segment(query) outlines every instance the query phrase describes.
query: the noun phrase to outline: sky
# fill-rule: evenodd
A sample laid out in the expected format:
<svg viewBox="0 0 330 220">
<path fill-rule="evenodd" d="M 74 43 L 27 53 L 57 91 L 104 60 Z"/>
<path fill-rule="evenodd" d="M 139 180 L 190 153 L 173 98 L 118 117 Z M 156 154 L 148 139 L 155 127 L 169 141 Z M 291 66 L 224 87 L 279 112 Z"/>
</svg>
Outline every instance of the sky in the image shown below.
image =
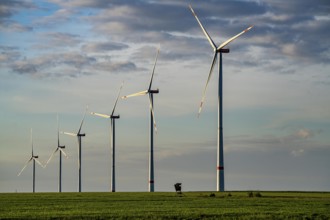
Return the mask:
<svg viewBox="0 0 330 220">
<path fill-rule="evenodd" d="M 60 119 L 60 131 L 77 132 L 86 107 L 91 111 L 107 114 L 111 113 L 120 85 L 125 81 L 121 94 L 125 95 L 147 89 L 157 50 L 161 48 L 152 86 L 161 92 L 154 95 L 154 108 L 158 131 L 155 137 L 155 191 L 174 191 L 174 183 L 181 182 L 183 191 L 216 191 L 217 99 L 217 69 L 213 74 L 206 92 L 206 98 L 201 116 L 197 119 L 197 113 L 213 56 L 213 51 L 187 5 L 192 6 L 209 34 L 217 45 L 251 25 L 252 29 L 228 45 L 230 53 L 223 55 L 223 109 L 225 190 L 281 190 L 330 191 L 330 35 L 330 3 L 326 0 L 220 0 L 189 1 L 116 0 L 0 0 L 0 192 L 32 192 L 32 163 L 27 167 L 21 175 L 17 175 L 31 155 L 30 129 L 33 129 L 34 152 L 44 164 L 57 146 L 57 113 Z M 147 97 L 136 97 L 119 101 L 116 110 L 120 117 L 116 122 L 116 191 L 148 191 L 148 162 L 149 106 Z M 82 130 L 86 135 L 82 141 L 82 191 L 110 191 L 110 173 L 109 120 L 87 114 Z M 76 192 L 78 183 L 77 152 L 77 142 L 75 138 L 60 134 L 60 141 L 69 157 L 63 160 L 63 174 L 62 191 L 67 192 Z M 58 153 L 45 168 L 36 167 L 36 192 L 56 192 L 58 177 Z"/>
</svg>

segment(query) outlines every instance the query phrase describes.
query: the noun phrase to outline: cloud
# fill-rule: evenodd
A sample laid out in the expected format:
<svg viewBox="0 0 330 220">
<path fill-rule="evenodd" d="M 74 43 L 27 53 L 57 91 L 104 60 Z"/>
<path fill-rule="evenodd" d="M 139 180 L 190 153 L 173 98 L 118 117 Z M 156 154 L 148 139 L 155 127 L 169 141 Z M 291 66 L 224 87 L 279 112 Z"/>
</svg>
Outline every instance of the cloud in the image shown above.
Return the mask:
<svg viewBox="0 0 330 220">
<path fill-rule="evenodd" d="M 313 130 L 302 128 L 297 130 L 293 131 L 286 135 L 279 136 L 271 135 L 264 135 L 257 137 L 249 135 L 243 135 L 228 137 L 226 145 L 227 145 L 226 149 L 227 151 L 232 150 L 250 150 L 252 149 L 265 151 L 266 150 L 276 151 L 277 150 L 282 150 L 286 151 L 292 149 L 290 152 L 296 155 L 303 153 L 305 149 L 317 148 L 318 144 L 314 143 L 313 140 L 316 134 L 320 134 L 323 130 Z M 296 150 L 297 146 L 301 149 Z"/>
<path fill-rule="evenodd" d="M 38 66 L 36 64 L 30 63 L 31 62 L 24 60 L 26 61 L 15 61 L 12 66 L 11 65 L 13 71 L 22 74 L 35 74 L 37 72 Z"/>
<path fill-rule="evenodd" d="M 33 27 L 29 26 L 23 25 L 19 23 L 11 21 L 5 21 L 0 27 L 0 31 L 5 32 L 26 32 L 33 31 Z"/>
<path fill-rule="evenodd" d="M 11 69 L 12 72 L 23 75 L 28 75 L 38 79 L 54 77 L 68 77 L 73 78 L 85 75 L 92 75 L 103 72 L 110 73 L 127 72 L 139 70 L 139 69 L 134 62 L 122 60 L 116 60 L 112 61 L 109 56 L 108 59 L 104 59 L 104 56 L 94 56 L 81 53 L 79 51 L 71 52 L 51 53 L 47 53 L 31 58 L 19 59 L 21 55 L 14 51 L 12 52 L 4 52 L 0 55 L 0 59 L 4 60 L 8 62 L 7 66 Z M 10 58 L 10 53 L 12 57 Z"/>
<path fill-rule="evenodd" d="M 81 7 L 92 8 L 103 8 L 111 6 L 112 4 L 111 2 L 104 0 L 95 0 L 97 1 L 91 0 L 73 0 L 69 1 L 63 0 L 48 0 L 51 2 L 59 5 L 66 8 L 68 7 L 71 8 Z"/>
<path fill-rule="evenodd" d="M 1 46 L 0 44 L 0 65 L 2 66 L 9 62 L 15 61 L 16 60 L 21 56 L 19 51 L 17 47 L 5 46 Z"/>
<path fill-rule="evenodd" d="M 128 47 L 128 45 L 122 43 L 110 42 L 88 42 L 82 46 L 82 51 L 88 52 L 91 53 L 107 52 L 116 50 L 120 50 L 127 49 Z"/>
<path fill-rule="evenodd" d="M 268 47 L 274 48 L 276 53 L 277 54 L 281 54 L 291 59 L 299 62 L 318 63 L 328 63 L 330 58 L 330 52 L 329 48 L 330 44 L 330 40 L 325 36 L 329 36 L 330 32 L 326 27 L 330 25 L 330 15 L 325 11 L 329 10 L 329 6 L 328 2 L 320 0 L 317 3 L 304 0 L 302 1 L 291 1 L 290 3 L 282 1 L 271 1 L 273 0 L 267 2 L 268 6 L 268 12 L 264 15 L 256 18 L 256 25 L 258 29 L 256 33 L 264 39 L 270 35 L 272 36 L 267 42 Z M 315 42 L 316 39 L 322 39 L 322 42 L 318 41 L 318 43 Z M 327 19 L 318 19 L 319 16 Z M 300 11 L 304 11 L 303 15 Z"/>
<path fill-rule="evenodd" d="M 18 22 L 11 19 L 11 17 L 20 11 L 26 10 L 37 9 L 37 6 L 33 3 L 29 1 L 8 0 L 3 0 L 1 1 L 0 2 L 0 31 L 3 32 L 25 32 L 32 31 L 33 27 L 26 25 L 24 25 Z"/>
<path fill-rule="evenodd" d="M 136 70 L 138 70 L 137 65 L 136 67 L 135 63 L 128 61 L 119 61 L 113 62 L 110 61 L 106 62 L 98 62 L 98 63 L 94 65 L 94 69 L 101 71 L 113 73 L 117 73 L 122 72 L 124 73 Z"/>
<path fill-rule="evenodd" d="M 295 157 L 296 157 L 300 156 L 304 154 L 304 149 L 300 149 L 298 150 L 294 150 L 290 153 Z"/>
<path fill-rule="evenodd" d="M 74 10 L 66 8 L 60 8 L 52 14 L 51 15 L 39 18 L 38 19 L 34 21 L 34 25 L 38 27 L 45 27 L 56 26 L 61 24 L 70 22 L 73 19 L 76 12 Z"/>
<path fill-rule="evenodd" d="M 34 4 L 30 1 L 11 0 L 3 0 L 1 1 L 0 2 L 0 25 L 6 19 L 12 16 L 12 15 L 16 13 L 20 10 L 36 8 L 36 5 Z"/>
<path fill-rule="evenodd" d="M 185 2 L 171 1 L 110 1 L 93 1 L 89 0 L 75 1 L 54 0 L 50 1 L 60 7 L 53 14 L 36 19 L 33 25 L 47 27 L 63 23 L 86 24 L 92 33 L 98 36 L 99 42 L 85 38 L 78 34 L 63 32 L 48 32 L 38 35 L 36 49 L 53 49 L 57 50 L 63 47 L 69 47 L 80 46 L 81 53 L 95 53 L 99 56 L 108 56 L 108 51 L 117 51 L 132 48 L 132 45 L 140 47 L 132 53 L 135 60 L 140 61 L 150 54 L 146 48 L 153 48 L 161 44 L 161 58 L 169 62 L 198 60 L 203 63 L 212 53 L 207 41 L 196 21 Z M 329 6 L 326 2 L 319 0 L 319 6 L 305 0 L 300 2 L 296 1 L 285 4 L 270 0 L 262 3 L 257 1 L 224 1 L 221 5 L 214 1 L 190 2 L 207 30 L 215 42 L 219 43 L 236 34 L 251 24 L 255 24 L 254 28 L 245 36 L 234 42 L 230 46 L 235 51 L 243 51 L 241 59 L 227 59 L 228 64 L 234 66 L 240 71 L 242 66 L 250 68 L 268 68 L 269 72 L 284 74 L 296 74 L 295 66 L 306 65 L 313 63 L 323 63 L 327 64 L 330 59 L 330 42 L 328 38 L 330 31 L 328 27 L 330 20 L 326 10 Z M 116 70 L 124 68 L 133 70 L 137 67 L 133 62 L 118 61 L 109 69 Z M 11 13 L 4 14 L 14 14 L 19 9 L 30 7 L 37 7 L 32 4 L 20 5 L 17 0 L 10 4 L 6 1 Z M 16 70 L 24 69 L 31 71 L 35 70 L 33 63 L 26 65 L 23 61 Z M 28 31 L 27 27 L 16 22 L 16 30 Z M 298 9 L 309 6 L 307 11 L 302 15 Z M 322 38 L 322 42 L 314 43 L 317 38 Z M 104 62 L 99 69 L 108 66 Z M 101 58 L 93 55 L 96 60 Z M 105 40 L 101 38 L 112 39 Z"/>
<path fill-rule="evenodd" d="M 43 42 L 39 42 L 39 43 L 36 47 L 39 49 L 55 48 L 64 47 L 73 47 L 81 42 L 80 38 L 79 40 L 79 35 L 71 34 L 67 33 L 55 32 L 50 32 L 48 33 L 43 33 L 40 35 Z"/>
<path fill-rule="evenodd" d="M 66 52 L 68 53 L 48 54 L 44 54 L 40 56 L 28 59 L 20 60 L 15 61 L 10 64 L 10 66 L 13 72 L 21 74 L 27 74 L 40 77 L 45 77 L 47 72 L 52 68 L 64 65 L 65 66 L 69 66 L 75 69 L 77 73 L 80 73 L 82 68 L 92 65 L 97 60 L 93 57 L 92 57 L 74 52 Z"/>
<path fill-rule="evenodd" d="M 314 136 L 314 132 L 310 130 L 304 128 L 299 130 L 295 133 L 295 136 L 301 138 L 305 139 L 310 138 Z"/>
</svg>

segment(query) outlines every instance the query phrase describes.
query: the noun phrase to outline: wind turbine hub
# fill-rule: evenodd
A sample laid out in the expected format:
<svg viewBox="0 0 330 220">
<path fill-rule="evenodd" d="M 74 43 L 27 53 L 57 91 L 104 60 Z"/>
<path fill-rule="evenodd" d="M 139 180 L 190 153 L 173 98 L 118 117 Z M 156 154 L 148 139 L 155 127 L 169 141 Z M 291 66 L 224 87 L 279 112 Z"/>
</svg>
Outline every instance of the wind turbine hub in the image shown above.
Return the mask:
<svg viewBox="0 0 330 220">
<path fill-rule="evenodd" d="M 159 89 L 155 90 L 150 90 L 147 92 L 152 93 L 159 93 Z"/>
<path fill-rule="evenodd" d="M 230 51 L 230 49 L 229 48 L 225 49 L 226 48 L 220 48 L 222 49 L 218 50 L 218 52 L 223 53 L 229 53 Z"/>
</svg>

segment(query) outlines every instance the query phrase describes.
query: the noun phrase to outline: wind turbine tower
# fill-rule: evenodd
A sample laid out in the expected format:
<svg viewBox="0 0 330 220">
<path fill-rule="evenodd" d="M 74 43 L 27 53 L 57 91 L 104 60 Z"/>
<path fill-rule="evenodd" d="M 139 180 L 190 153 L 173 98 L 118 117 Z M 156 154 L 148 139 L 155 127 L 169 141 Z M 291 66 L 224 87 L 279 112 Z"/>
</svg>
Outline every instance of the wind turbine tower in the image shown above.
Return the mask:
<svg viewBox="0 0 330 220">
<path fill-rule="evenodd" d="M 111 191 L 114 192 L 116 191 L 115 169 L 115 120 L 121 118 L 119 117 L 121 116 L 113 114 L 115 113 L 116 106 L 120 95 L 121 90 L 123 86 L 123 82 L 119 90 L 116 101 L 115 102 L 111 115 L 103 114 L 92 112 L 90 113 L 93 115 L 95 115 L 101 117 L 110 119 L 111 124 L 110 133 L 111 140 L 110 141 L 112 153 L 112 157 L 111 174 Z"/>
<path fill-rule="evenodd" d="M 222 192 L 225 190 L 224 183 L 224 171 L 223 138 L 223 90 L 222 86 L 223 82 L 222 75 L 222 53 L 229 53 L 229 49 L 225 49 L 224 47 L 237 38 L 251 29 L 253 26 L 248 27 L 248 28 L 236 35 L 227 40 L 221 44 L 217 47 L 202 24 L 191 6 L 189 6 L 192 13 L 196 19 L 203 32 L 210 44 L 214 51 L 214 55 L 211 66 L 206 84 L 203 93 L 202 100 L 200 104 L 198 115 L 199 116 L 201 112 L 205 98 L 206 92 L 207 87 L 211 77 L 213 70 L 218 55 L 219 53 L 219 68 L 218 91 L 218 115 L 217 148 L 217 190 Z"/>
<path fill-rule="evenodd" d="M 34 145 L 33 147 L 33 141 L 32 128 L 31 130 L 31 139 L 32 151 L 31 158 L 26 162 L 24 166 L 18 174 L 17 176 L 21 176 L 20 175 L 30 162 L 33 161 L 33 193 L 35 193 L 35 162 L 37 162 L 40 166 L 44 168 L 44 165 L 37 159 L 40 158 L 36 155 L 34 155 L 33 149 Z"/>
<path fill-rule="evenodd" d="M 159 53 L 159 49 L 158 49 L 153 69 L 150 80 L 148 89 L 140 92 L 125 96 L 121 97 L 124 99 L 136 96 L 149 95 L 149 99 L 150 117 L 150 126 L 149 147 L 149 179 L 148 184 L 149 192 L 154 192 L 154 132 L 155 130 L 157 134 L 157 128 L 155 119 L 154 115 L 153 98 L 153 94 L 157 94 L 159 93 L 159 89 L 155 90 L 151 89 L 156 65 Z"/>
<path fill-rule="evenodd" d="M 59 134 L 59 117 L 57 114 L 57 146 L 55 150 L 50 157 L 47 162 L 45 166 L 50 162 L 52 158 L 55 154 L 55 153 L 59 151 L 59 176 L 58 191 L 61 192 L 62 192 L 62 154 L 67 158 L 68 158 L 67 154 L 64 151 L 65 147 L 64 145 L 60 145 Z"/>
<path fill-rule="evenodd" d="M 82 150 L 82 137 L 85 137 L 86 135 L 85 133 L 81 133 L 82 126 L 85 118 L 88 108 L 87 106 L 82 120 L 78 131 L 77 133 L 63 132 L 63 133 L 68 135 L 77 137 L 78 145 L 78 192 L 81 192 L 81 176 L 82 172 L 81 168 Z"/>
</svg>

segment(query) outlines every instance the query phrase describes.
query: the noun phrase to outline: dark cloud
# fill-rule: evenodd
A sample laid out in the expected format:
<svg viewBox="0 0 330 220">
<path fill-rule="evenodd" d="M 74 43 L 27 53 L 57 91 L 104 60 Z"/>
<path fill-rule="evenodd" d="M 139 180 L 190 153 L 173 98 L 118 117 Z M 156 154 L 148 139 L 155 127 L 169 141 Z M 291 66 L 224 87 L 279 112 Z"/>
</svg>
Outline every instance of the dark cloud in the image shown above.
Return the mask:
<svg viewBox="0 0 330 220">
<path fill-rule="evenodd" d="M 10 17 L 18 11 L 20 10 L 27 9 L 36 8 L 36 7 L 33 3 L 29 1 L 11 0 L 1 0 L 0 3 L 0 25 L 3 21 L 3 20 Z"/>
<path fill-rule="evenodd" d="M 0 66 L 5 64 L 9 62 L 15 61 L 16 60 L 21 56 L 19 51 L 17 47 L 7 46 L 1 46 L 0 44 Z"/>
<path fill-rule="evenodd" d="M 170 3 L 143 1 L 134 1 L 130 4 L 126 2 L 114 1 L 110 8 L 106 8 L 96 15 L 88 18 L 95 25 L 95 29 L 103 33 L 108 31 L 114 33 L 126 33 L 132 31 L 136 32 L 136 33 L 148 31 L 183 32 L 196 28 L 196 21 L 192 15 L 187 3 Z M 263 14 L 267 11 L 264 5 L 246 1 L 226 1 L 222 4 L 212 1 L 203 1 L 203 3 L 197 2 L 192 4 L 198 13 L 201 19 L 210 27 L 216 26 L 216 28 L 231 23 L 229 22 L 232 17 L 237 18 L 241 16 L 254 16 Z"/>
<path fill-rule="evenodd" d="M 124 72 L 124 73 L 140 69 L 133 62 L 129 61 L 111 61 L 110 57 L 98 56 L 93 56 L 85 54 L 78 52 L 68 52 L 64 53 L 44 54 L 33 58 L 29 58 L 19 59 L 22 58 L 18 55 L 10 61 L 7 67 L 11 69 L 12 72 L 23 75 L 28 75 L 37 78 L 48 78 L 67 77 L 74 78 L 84 76 L 92 75 L 103 72 L 104 73 L 115 73 Z M 0 55 L 0 59 L 5 59 L 9 60 L 10 59 Z"/>
<path fill-rule="evenodd" d="M 33 31 L 33 27 L 24 25 L 21 24 L 13 21 L 7 20 L 2 23 L 0 27 L 0 31 L 5 32 L 24 32 Z"/>
<path fill-rule="evenodd" d="M 137 65 L 136 67 L 135 63 L 128 61 L 119 61 L 115 62 L 100 62 L 94 65 L 94 68 L 97 70 L 106 72 L 111 73 L 126 73 L 131 71 L 138 70 Z"/>
<path fill-rule="evenodd" d="M 266 2 L 268 3 L 270 10 L 274 11 L 275 13 L 296 14 L 301 14 L 302 11 L 306 16 L 306 14 L 310 14 L 317 15 L 315 14 L 324 15 L 329 15 L 330 5 L 329 1 L 325 0 L 317 0 L 313 1 L 305 0 L 296 1 L 274 0 L 267 0 Z"/>
<path fill-rule="evenodd" d="M 9 65 L 13 72 L 20 74 L 26 74 L 35 75 L 43 77 L 43 73 L 49 72 L 49 69 L 62 66 L 69 66 L 75 69 L 77 73 L 80 72 L 82 68 L 89 66 L 96 62 L 96 58 L 81 54 L 73 52 L 69 53 L 51 54 L 44 54 L 40 56 L 33 58 L 21 60 L 14 61 Z M 47 76 L 47 74 L 44 75 Z"/>
<path fill-rule="evenodd" d="M 35 9 L 38 7 L 31 2 L 29 1 L 8 0 L 3 0 L 1 1 L 0 2 L 0 31 L 3 32 L 23 32 L 32 31 L 33 27 L 21 24 L 11 19 L 12 16 L 22 10 Z"/>
<path fill-rule="evenodd" d="M 250 24 L 255 24 L 255 28 L 248 34 L 249 44 L 266 48 L 270 52 L 268 56 L 258 58 L 262 63 L 265 58 L 270 59 L 274 56 L 287 56 L 297 61 L 325 63 L 329 61 L 329 38 L 329 19 L 320 20 L 317 16 L 323 16 L 328 4 L 320 0 L 321 7 L 309 1 L 298 1 L 278 3 L 274 1 L 268 1 L 261 3 L 254 1 L 224 1 L 220 4 L 214 1 L 192 1 L 191 3 L 203 24 L 215 41 L 219 43 L 243 30 Z M 143 42 L 167 44 L 168 55 L 174 59 L 189 59 L 190 47 L 185 52 L 180 46 L 175 46 L 192 40 L 188 35 L 204 36 L 186 3 L 136 1 L 130 5 L 127 1 L 113 1 L 111 7 L 105 8 L 95 15 L 86 18 L 93 26 L 93 30 L 103 35 L 110 35 L 118 40 L 122 40 L 126 42 Z M 243 36 L 239 41 L 235 41 L 234 45 L 241 48 L 247 47 Z M 180 39 L 176 36 L 171 35 L 172 32 L 183 33 Z M 322 37 L 323 42 L 315 45 L 315 39 Z M 308 6 L 308 13 L 301 13 L 302 9 Z M 217 40 L 220 36 L 223 40 Z"/>
<path fill-rule="evenodd" d="M 111 69 L 100 56 L 108 56 L 107 52 L 128 49 L 131 43 L 142 46 L 131 54 L 134 59 L 139 60 L 154 56 L 152 51 L 145 47 L 146 43 L 151 48 L 155 48 L 161 43 L 161 53 L 162 59 L 169 61 L 205 59 L 212 54 L 212 49 L 209 45 L 199 26 L 188 7 L 188 3 L 192 5 L 200 19 L 214 40 L 218 44 L 243 30 L 250 24 L 255 24 L 254 28 L 238 40 L 228 45 L 236 51 L 242 51 L 242 61 L 245 55 L 252 57 L 244 62 L 231 60 L 227 61 L 238 67 L 276 67 L 277 73 L 294 73 L 293 68 L 286 68 L 287 64 L 296 65 L 300 63 L 328 63 L 330 59 L 330 41 L 328 37 L 330 33 L 330 19 L 327 12 L 329 5 L 328 1 L 317 0 L 317 4 L 308 0 L 287 2 L 283 0 L 277 1 L 270 0 L 264 1 L 245 1 L 241 0 L 233 1 L 225 0 L 220 2 L 211 0 L 201 2 L 197 1 L 151 1 L 115 0 L 110 2 L 106 0 L 93 1 L 89 0 L 78 1 L 52 0 L 52 3 L 57 4 L 60 8 L 51 15 L 38 20 L 34 25 L 58 25 L 64 22 L 88 22 L 94 35 L 107 39 L 100 42 L 87 42 L 81 37 L 75 34 L 51 32 L 39 35 L 37 49 L 53 49 L 59 53 L 60 47 L 79 46 L 82 53 L 94 53 L 98 55 L 93 62 L 102 64 L 98 69 Z M 17 1 L 2 1 L 2 17 L 7 17 L 25 8 L 36 7 L 31 3 L 21 3 Z M 54 66 L 63 65 L 86 67 L 86 63 L 92 62 L 81 58 L 93 56 L 81 55 L 83 57 L 68 57 L 68 63 L 56 57 L 59 62 L 44 62 L 50 63 Z M 33 58 L 31 63 L 20 63 L 11 65 L 16 72 L 32 72 L 41 68 Z M 135 64 L 116 62 L 112 70 L 125 68 L 130 69 L 136 68 Z M 25 26 L 17 23 L 10 29 L 24 30 Z M 257 48 L 260 52 L 251 56 L 252 50 Z M 8 60 L 8 54 L 2 54 L 1 59 Z"/>
<path fill-rule="evenodd" d="M 76 7 L 91 8 L 103 8 L 108 7 L 112 5 L 112 3 L 111 1 L 103 0 L 73 0 L 69 1 L 63 0 L 48 0 L 51 2 L 59 5 L 63 7 L 76 8 Z"/>
<path fill-rule="evenodd" d="M 17 73 L 22 74 L 33 74 L 37 73 L 38 69 L 38 66 L 35 64 L 28 61 L 15 61 L 11 66 L 12 70 Z"/>
<path fill-rule="evenodd" d="M 330 33 L 329 27 L 330 23 L 330 18 L 328 13 L 330 4 L 327 2 L 320 0 L 313 2 L 307 0 L 299 1 L 275 1 L 267 0 L 268 8 L 267 12 L 264 16 L 256 17 L 257 30 L 251 33 L 254 36 L 259 36 L 265 40 L 262 44 L 263 47 L 274 48 L 276 54 L 281 54 L 296 61 L 312 63 L 327 63 L 330 61 L 329 52 L 330 41 L 328 37 Z M 261 42 L 253 42 L 252 43 L 258 44 Z"/>
</svg>

